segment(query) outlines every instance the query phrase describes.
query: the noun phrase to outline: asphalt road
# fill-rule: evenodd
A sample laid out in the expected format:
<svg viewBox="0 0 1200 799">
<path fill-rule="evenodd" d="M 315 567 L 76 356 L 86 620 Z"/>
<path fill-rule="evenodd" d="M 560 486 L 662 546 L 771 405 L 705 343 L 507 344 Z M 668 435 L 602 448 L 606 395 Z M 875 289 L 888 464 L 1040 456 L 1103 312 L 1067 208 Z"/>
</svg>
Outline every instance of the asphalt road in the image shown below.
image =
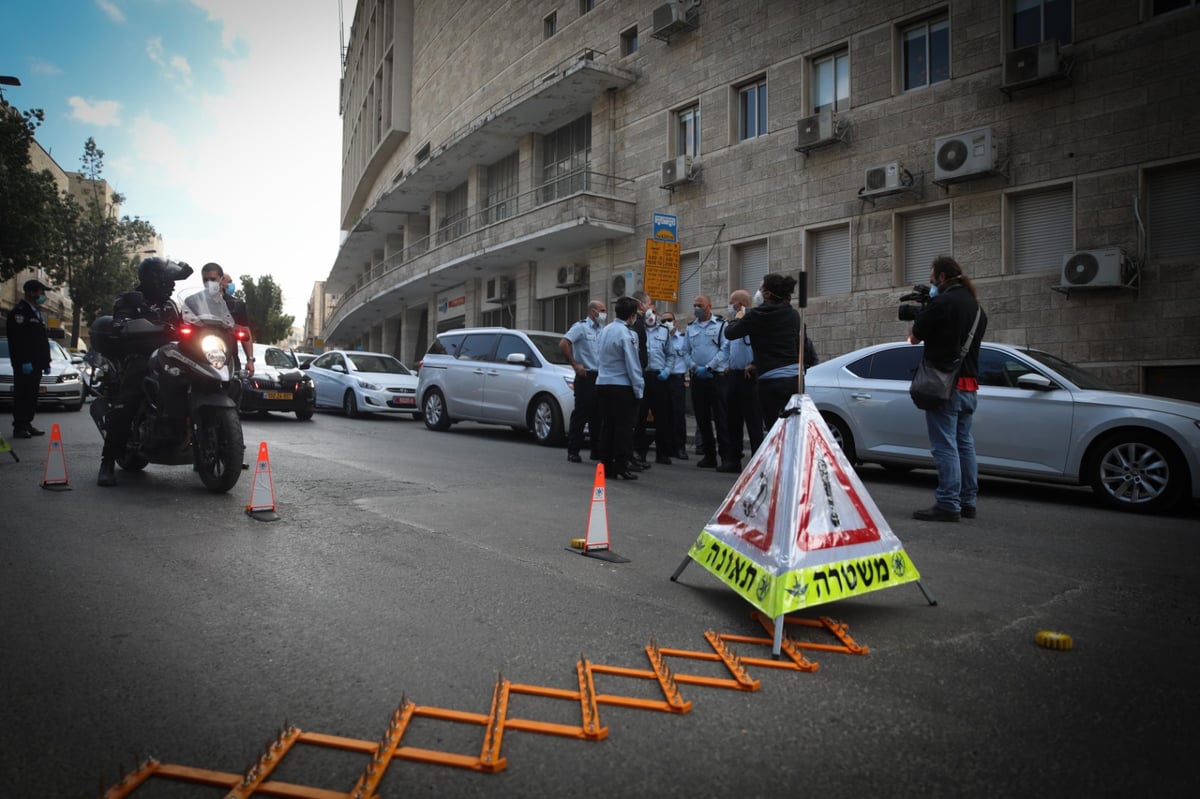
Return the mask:
<svg viewBox="0 0 1200 799">
<path fill-rule="evenodd" d="M 101 442 L 85 413 L 39 413 L 38 425 L 61 424 L 71 491 L 41 490 L 48 439 L 12 441 L 21 462 L 0 453 L 0 690 L 0 797 L 96 796 L 145 753 L 172 764 L 243 773 L 285 720 L 303 730 L 377 741 L 400 700 L 487 715 L 497 680 L 577 690 L 576 660 L 646 670 L 646 644 L 705 652 L 704 632 L 763 635 L 745 603 L 694 563 L 675 584 L 669 578 L 733 481 L 689 462 L 655 467 L 638 482 L 608 485 L 612 548 L 632 562 L 614 565 L 565 550 L 586 528 L 593 471 L 506 429 L 463 424 L 438 434 L 407 418 L 350 420 L 324 412 L 305 424 L 285 415 L 245 419 L 248 461 L 266 440 L 281 520 L 263 524 L 244 515 L 252 472 L 228 495 L 209 495 L 187 467 L 151 467 L 106 490 L 93 485 Z M 927 471 L 896 475 L 868 466 L 860 475 L 940 604 L 931 608 L 912 584 L 815 609 L 844 622 L 867 656 L 812 651 L 814 674 L 748 667 L 761 689 L 751 693 L 682 684 L 691 712 L 684 715 L 601 705 L 607 740 L 583 741 L 508 729 L 501 743 L 508 767 L 496 775 L 400 760 L 386 769 L 382 796 L 916 796 L 1006 796 L 1193 795 L 1200 784 L 1194 760 L 1200 701 L 1194 683 L 1200 644 L 1200 514 L 1147 518 L 1102 510 L 1084 490 L 985 479 L 977 519 L 957 525 L 913 522 L 910 511 L 930 504 L 933 478 Z M 367 763 L 363 755 L 298 744 L 271 778 L 347 793 Z M 417 717 L 402 745 L 478 756 L 484 728 Z M 508 717 L 580 724 L 577 704 L 513 694 Z M 220 790 L 155 779 L 133 793 L 136 798 L 223 796 Z M 599 694 L 661 698 L 649 681 L 599 674 Z M 1072 652 L 1049 651 L 1033 644 L 1040 629 L 1064 630 L 1076 640 Z M 717 664 L 671 658 L 674 672 L 720 676 Z M 768 648 L 734 645 L 743 657 L 766 657 Z"/>
</svg>

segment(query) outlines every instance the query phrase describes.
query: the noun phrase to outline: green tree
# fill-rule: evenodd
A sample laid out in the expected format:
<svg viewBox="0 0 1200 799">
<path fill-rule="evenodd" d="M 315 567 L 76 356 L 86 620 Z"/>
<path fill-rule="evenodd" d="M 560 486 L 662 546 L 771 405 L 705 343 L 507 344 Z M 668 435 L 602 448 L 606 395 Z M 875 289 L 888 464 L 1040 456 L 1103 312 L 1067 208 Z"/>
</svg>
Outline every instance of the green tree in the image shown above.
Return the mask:
<svg viewBox="0 0 1200 799">
<path fill-rule="evenodd" d="M 85 181 L 81 204 L 66 193 L 59 199 L 57 248 L 46 266 L 54 279 L 66 285 L 73 303 L 71 346 L 76 347 L 82 325 L 111 310 L 113 301 L 118 294 L 131 289 L 136 282 L 136 267 L 141 258 L 136 253 L 155 237 L 155 230 L 149 222 L 136 217 L 117 217 L 117 209 L 125 198 L 116 192 L 106 194 L 102 179 L 104 152 L 98 148 L 93 138 L 89 137 L 84 146 L 80 175 Z"/>
<path fill-rule="evenodd" d="M 7 280 L 26 268 L 40 266 L 49 260 L 56 236 L 57 189 L 52 175 L 48 170 L 33 171 L 30 153 L 37 129 L 44 117 L 42 109 L 33 109 L 22 113 L 0 98 L 0 281 Z"/>
<path fill-rule="evenodd" d="M 256 342 L 265 343 L 273 343 L 284 339 L 290 335 L 294 320 L 294 316 L 282 314 L 282 291 L 270 275 L 262 276 L 257 283 L 250 275 L 241 275 L 242 288 L 239 293 L 245 302 L 253 337 Z"/>
</svg>

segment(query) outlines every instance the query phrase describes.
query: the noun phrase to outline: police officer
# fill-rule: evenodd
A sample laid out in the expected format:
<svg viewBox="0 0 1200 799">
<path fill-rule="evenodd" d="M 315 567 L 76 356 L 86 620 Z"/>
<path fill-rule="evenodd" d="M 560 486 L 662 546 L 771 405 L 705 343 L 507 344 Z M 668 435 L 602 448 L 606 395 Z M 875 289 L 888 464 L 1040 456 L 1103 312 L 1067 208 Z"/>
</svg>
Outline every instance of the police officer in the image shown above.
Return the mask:
<svg viewBox="0 0 1200 799">
<path fill-rule="evenodd" d="M 597 300 L 589 302 L 587 317 L 571 326 L 560 343 L 560 349 L 575 373 L 574 388 L 575 401 L 568 428 L 567 451 L 567 461 L 575 463 L 581 462 L 580 452 L 582 447 L 584 425 L 588 425 L 592 446 L 591 460 L 600 460 L 601 425 L 599 407 L 596 401 L 595 383 L 598 373 L 598 362 L 597 343 L 607 317 L 605 302 Z"/>
<path fill-rule="evenodd" d="M 218 284 L 217 289 L 221 294 L 236 324 L 244 328 L 246 337 L 242 340 L 242 347 L 244 352 L 245 370 L 251 378 L 254 374 L 253 338 L 245 302 L 235 298 L 232 278 L 224 272 L 223 267 L 214 262 L 208 262 L 201 269 L 202 279 L 206 286 L 214 282 Z M 236 350 L 235 352 L 235 372 L 241 366 L 236 361 Z"/>
<path fill-rule="evenodd" d="M 751 454 L 757 450 L 764 437 L 763 422 L 759 404 L 757 374 L 752 346 L 749 335 L 732 339 L 725 337 L 728 360 L 726 383 L 726 396 L 727 422 L 731 451 L 729 460 L 718 467 L 717 471 L 737 473 L 742 472 L 742 430 L 744 425 L 747 430 Z M 747 290 L 739 289 L 730 294 L 728 312 L 730 319 L 751 305 L 751 295 Z"/>
<path fill-rule="evenodd" d="M 719 453 L 723 463 L 728 462 L 731 456 L 725 406 L 725 388 L 727 357 L 724 346 L 724 333 L 725 321 L 712 315 L 710 297 L 701 293 L 693 302 L 694 319 L 687 327 L 688 357 L 691 379 L 693 407 L 702 440 L 702 457 L 697 466 L 703 468 L 715 468 L 718 464 L 716 458 Z M 715 440 L 713 433 L 714 425 L 716 430 Z"/>
<path fill-rule="evenodd" d="M 686 397 L 686 382 L 688 370 L 687 349 L 687 339 L 684 333 L 677 328 L 674 314 L 668 313 L 663 316 L 662 323 L 669 330 L 668 351 L 668 392 L 671 402 L 673 433 L 669 450 L 678 460 L 688 460 L 687 444 Z"/>
<path fill-rule="evenodd" d="M 41 376 L 50 372 L 50 349 L 45 321 L 39 309 L 46 301 L 47 287 L 35 278 L 23 283 L 23 297 L 9 313 L 6 322 L 6 332 L 14 377 L 13 438 L 28 438 L 45 434 L 31 424 L 35 415 Z"/>
<path fill-rule="evenodd" d="M 647 465 L 648 451 L 650 444 L 646 432 L 649 414 L 653 414 L 655 425 L 654 435 L 655 463 L 670 465 L 670 456 L 674 449 L 674 432 L 671 399 L 668 385 L 674 354 L 669 348 L 670 328 L 659 323 L 653 305 L 644 313 L 647 351 L 647 365 L 644 371 L 645 391 L 635 435 L 635 450 L 638 455 L 639 463 Z"/>
<path fill-rule="evenodd" d="M 193 273 L 189 265 L 152 257 L 142 261 L 138 268 L 139 283 L 136 289 L 118 296 L 114 303 L 112 330 L 118 336 L 129 320 L 146 319 L 166 328 L 173 327 L 181 321 L 179 311 L 171 297 L 176 281 L 185 279 Z M 116 396 L 105 417 L 105 437 L 97 483 L 101 486 L 116 486 L 114 460 L 124 455 L 130 427 L 142 400 L 144 379 L 147 375 L 149 356 L 153 349 L 169 340 L 169 331 L 164 329 L 162 340 L 134 348 L 122 349 L 121 383 Z"/>
<path fill-rule="evenodd" d="M 596 382 L 598 399 L 603 417 L 602 426 L 602 450 L 606 476 L 614 479 L 637 480 L 637 475 L 630 469 L 633 453 L 633 434 L 638 404 L 644 394 L 644 375 L 637 353 L 637 337 L 632 327 L 638 303 L 632 297 L 621 297 L 616 301 L 614 311 L 617 319 L 604 328 L 598 342 L 599 373 Z"/>
</svg>

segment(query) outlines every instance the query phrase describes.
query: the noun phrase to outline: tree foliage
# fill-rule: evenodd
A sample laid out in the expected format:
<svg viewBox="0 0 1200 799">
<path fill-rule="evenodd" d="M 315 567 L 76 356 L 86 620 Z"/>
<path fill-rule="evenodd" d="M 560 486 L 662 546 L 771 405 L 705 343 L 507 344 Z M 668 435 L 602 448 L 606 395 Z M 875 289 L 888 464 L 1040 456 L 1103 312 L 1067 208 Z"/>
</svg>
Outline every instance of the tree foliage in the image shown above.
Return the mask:
<svg viewBox="0 0 1200 799">
<path fill-rule="evenodd" d="M 241 275 L 242 288 L 240 294 L 245 302 L 254 341 L 262 343 L 273 343 L 287 338 L 291 333 L 294 317 L 282 313 L 282 292 L 271 275 L 264 275 L 256 282 L 250 275 Z"/>
<path fill-rule="evenodd" d="M 57 188 L 50 171 L 33 171 L 30 153 L 37 128 L 45 117 L 41 108 L 21 112 L 0 98 L 0 281 L 7 280 L 27 268 L 40 266 L 48 260 L 57 235 L 56 213 L 58 202 Z"/>
</svg>

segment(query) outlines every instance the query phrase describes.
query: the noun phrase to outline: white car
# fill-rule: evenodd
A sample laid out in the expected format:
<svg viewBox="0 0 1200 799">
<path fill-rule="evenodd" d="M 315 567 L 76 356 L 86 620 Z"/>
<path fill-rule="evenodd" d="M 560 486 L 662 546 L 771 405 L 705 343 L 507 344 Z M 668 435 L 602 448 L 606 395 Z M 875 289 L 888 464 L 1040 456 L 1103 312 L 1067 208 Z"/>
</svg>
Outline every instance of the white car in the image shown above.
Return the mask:
<svg viewBox="0 0 1200 799">
<path fill-rule="evenodd" d="M 83 368 L 82 357 L 77 356 L 73 359 L 60 344 L 51 339 L 50 344 L 51 358 L 49 374 L 43 374 L 39 385 L 38 406 L 57 405 L 77 412 L 83 407 L 85 395 L 84 384 L 81 373 Z M 0 404 L 9 405 L 13 402 L 14 374 L 10 359 L 7 337 L 0 337 Z"/>
<path fill-rule="evenodd" d="M 1062 483 L 1088 484 L 1105 504 L 1118 509 L 1149 512 L 1163 511 L 1186 497 L 1200 497 L 1200 403 L 1118 392 L 1076 366 L 1044 352 L 986 341 L 981 347 L 978 408 L 973 430 L 980 474 Z M 879 463 L 891 467 L 933 467 L 924 413 L 913 405 L 908 393 L 911 377 L 924 352 L 921 345 L 890 343 L 860 349 L 807 369 L 805 387 L 850 461 Z"/>
<path fill-rule="evenodd" d="M 348 417 L 356 418 L 365 413 L 407 413 L 418 419 L 422 417 L 416 400 L 417 376 L 395 357 L 387 354 L 361 351 L 334 350 L 320 355 L 303 368 L 314 384 L 316 408 L 341 408 Z"/>
</svg>

